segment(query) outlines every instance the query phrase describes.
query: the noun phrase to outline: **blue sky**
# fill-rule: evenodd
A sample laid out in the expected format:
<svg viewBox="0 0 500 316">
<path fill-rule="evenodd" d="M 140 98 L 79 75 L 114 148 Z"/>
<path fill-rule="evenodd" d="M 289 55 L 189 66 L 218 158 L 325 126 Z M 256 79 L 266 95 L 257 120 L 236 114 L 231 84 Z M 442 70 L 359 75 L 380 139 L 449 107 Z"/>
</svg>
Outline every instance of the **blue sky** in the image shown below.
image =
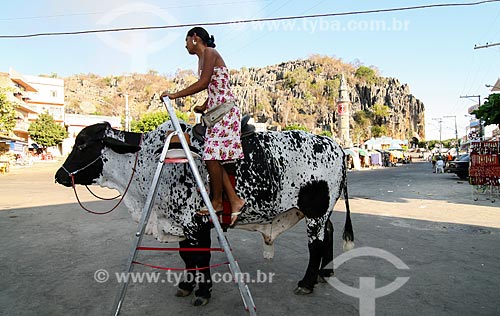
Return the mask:
<svg viewBox="0 0 500 316">
<path fill-rule="evenodd" d="M 500 76 L 500 46 L 475 50 L 473 46 L 500 42 L 500 1 L 476 6 L 436 8 L 418 10 L 275 22 L 264 24 L 256 23 L 206 27 L 215 37 L 219 50 L 230 68 L 265 66 L 318 54 L 339 58 L 346 62 L 357 62 L 378 68 L 382 76 L 394 77 L 410 86 L 411 93 L 424 102 L 426 109 L 426 139 L 439 139 L 439 126 L 435 118 L 452 115 L 457 117 L 460 135 L 465 132 L 467 108 L 477 103 L 477 98 L 461 100 L 460 95 L 481 95 L 484 99 L 490 92 L 484 84 L 494 84 Z M 130 27 L 168 25 L 357 11 L 444 3 L 448 1 L 396 1 L 258 0 L 107 1 L 70 1 L 66 0 L 38 1 L 26 0 L 21 7 L 13 1 L 3 3 L 0 15 L 0 35 L 7 35 Z M 186 54 L 184 38 L 188 28 L 146 31 L 8 39 L 0 39 L 0 71 L 7 72 L 10 66 L 22 73 L 34 75 L 55 73 L 63 77 L 80 73 L 93 73 L 101 75 L 116 75 L 153 69 L 163 74 L 173 74 L 179 69 L 195 69 L 197 58 Z M 443 122 L 442 139 L 454 138 L 454 120 L 446 117 Z M 471 1 L 458 0 L 454 3 L 466 3 Z"/>
</svg>

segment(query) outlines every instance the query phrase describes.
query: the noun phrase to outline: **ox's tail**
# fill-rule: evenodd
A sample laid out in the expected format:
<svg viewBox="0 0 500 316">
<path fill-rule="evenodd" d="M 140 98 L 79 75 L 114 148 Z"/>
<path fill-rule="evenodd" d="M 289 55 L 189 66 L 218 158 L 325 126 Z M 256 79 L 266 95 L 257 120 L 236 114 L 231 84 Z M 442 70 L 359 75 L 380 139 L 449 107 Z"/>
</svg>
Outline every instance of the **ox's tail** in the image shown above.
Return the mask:
<svg viewBox="0 0 500 316">
<path fill-rule="evenodd" d="M 344 163 L 343 178 L 343 192 L 346 209 L 346 218 L 344 227 L 344 231 L 342 237 L 344 241 L 343 246 L 344 251 L 350 250 L 350 249 L 354 248 L 354 236 L 352 224 L 350 216 L 350 210 L 348 197 L 347 180 L 347 167 Z"/>
</svg>

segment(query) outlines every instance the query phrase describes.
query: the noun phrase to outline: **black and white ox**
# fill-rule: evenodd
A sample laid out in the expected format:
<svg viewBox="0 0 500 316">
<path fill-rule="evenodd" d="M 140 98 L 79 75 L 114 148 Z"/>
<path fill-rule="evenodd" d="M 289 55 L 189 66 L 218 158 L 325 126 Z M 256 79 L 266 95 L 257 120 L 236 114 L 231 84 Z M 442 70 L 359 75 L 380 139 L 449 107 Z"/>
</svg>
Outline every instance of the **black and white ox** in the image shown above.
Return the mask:
<svg viewBox="0 0 500 316">
<path fill-rule="evenodd" d="M 333 259 L 333 227 L 330 216 L 340 195 L 344 193 L 347 210 L 343 237 L 345 246 L 352 246 L 353 234 L 348 205 L 344 152 L 331 138 L 319 136 L 301 131 L 259 132 L 241 139 L 246 158 L 237 161 L 234 166 L 237 194 L 249 205 L 239 217 L 236 228 L 260 232 L 263 236 L 265 247 L 264 257 L 269 258 L 273 256 L 272 245 L 277 236 L 293 226 L 305 217 L 308 237 L 309 261 L 305 275 L 294 292 L 299 295 L 311 293 L 318 278 L 331 275 L 334 270 L 325 268 Z M 131 177 L 136 161 L 135 174 L 123 201 L 134 219 L 139 220 L 159 159 L 168 132 L 174 129 L 169 120 L 153 131 L 145 134 L 124 132 L 112 129 L 107 122 L 86 127 L 78 134 L 72 151 L 55 176 L 57 182 L 66 186 L 72 186 L 71 173 L 75 184 L 87 185 L 94 184 L 118 190 L 122 195 Z M 204 205 L 195 180 L 187 164 L 168 164 L 164 167 L 157 198 L 146 231 L 162 242 L 180 241 L 181 247 L 210 247 L 210 227 L 206 216 L 202 217 L 197 213 Z M 187 267 L 209 267 L 210 254 L 179 251 Z M 199 290 L 195 292 L 196 297 L 210 297 L 210 269 L 204 269 L 209 284 L 199 284 Z M 207 179 L 207 172 L 203 162 L 197 159 L 197 165 L 203 179 Z M 192 292 L 195 285 L 182 283 L 180 287 L 186 295 Z M 202 142 L 191 136 L 192 146 L 201 152 Z M 193 132 L 191 126 L 181 122 L 182 129 L 190 136 Z"/>
</svg>

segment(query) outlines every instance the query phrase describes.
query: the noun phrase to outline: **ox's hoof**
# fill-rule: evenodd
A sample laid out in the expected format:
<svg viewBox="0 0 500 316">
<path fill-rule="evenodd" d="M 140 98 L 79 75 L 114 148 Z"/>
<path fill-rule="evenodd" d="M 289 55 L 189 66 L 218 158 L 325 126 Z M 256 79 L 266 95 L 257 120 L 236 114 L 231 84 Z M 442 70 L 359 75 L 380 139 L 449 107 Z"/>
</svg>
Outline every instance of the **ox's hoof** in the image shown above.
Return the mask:
<svg viewBox="0 0 500 316">
<path fill-rule="evenodd" d="M 176 293 L 175 296 L 178 297 L 184 297 L 188 296 L 193 292 L 191 291 L 179 288 Z"/>
<path fill-rule="evenodd" d="M 194 297 L 192 301 L 192 305 L 197 306 L 203 306 L 209 303 L 209 298 L 201 297 Z"/>
<path fill-rule="evenodd" d="M 294 291 L 294 294 L 299 295 L 305 295 L 310 294 L 314 291 L 313 290 L 303 287 L 298 286 Z"/>
</svg>

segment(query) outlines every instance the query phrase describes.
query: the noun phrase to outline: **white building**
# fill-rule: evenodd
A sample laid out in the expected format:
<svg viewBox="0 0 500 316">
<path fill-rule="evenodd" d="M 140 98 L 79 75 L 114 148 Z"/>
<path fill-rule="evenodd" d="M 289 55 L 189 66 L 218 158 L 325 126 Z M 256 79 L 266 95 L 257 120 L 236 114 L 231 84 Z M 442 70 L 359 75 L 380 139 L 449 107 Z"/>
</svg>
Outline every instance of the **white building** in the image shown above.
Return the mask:
<svg viewBox="0 0 500 316">
<path fill-rule="evenodd" d="M 3 153 L 7 153 L 19 155 L 26 155 L 28 148 L 28 142 L 29 138 L 28 131 L 29 126 L 32 121 L 36 120 L 39 114 L 36 109 L 29 102 L 29 98 L 28 94 L 37 92 L 37 89 L 30 84 L 25 77 L 11 69 L 10 69 L 9 73 L 0 72 L 0 86 L 6 95 L 8 101 L 14 105 L 15 109 L 15 116 L 16 124 L 12 131 L 0 131 L 0 155 Z"/>
<path fill-rule="evenodd" d="M 27 92 L 28 101 L 27 102 L 41 114 L 46 112 L 52 116 L 56 122 L 60 123 L 64 122 L 64 112 L 65 108 L 64 99 L 64 79 L 42 77 L 38 76 L 24 75 L 25 81 L 35 88 L 36 92 Z"/>
<path fill-rule="evenodd" d="M 68 132 L 68 137 L 63 141 L 62 148 L 62 155 L 68 154 L 71 150 L 75 142 L 75 138 L 81 130 L 87 126 L 99 123 L 106 122 L 110 124 L 112 128 L 118 129 L 122 129 L 121 118 L 119 117 L 103 116 L 93 115 L 67 114 L 65 114 L 65 125 Z"/>
<path fill-rule="evenodd" d="M 25 154 L 28 149 L 28 145 L 33 143 L 29 138 L 28 131 L 29 125 L 36 120 L 40 114 L 47 113 L 53 117 L 55 122 L 65 126 L 68 132 L 69 136 L 60 146 L 46 149 L 48 152 L 55 156 L 64 155 L 70 152 L 76 136 L 84 127 L 97 123 L 104 122 L 109 122 L 113 128 L 121 129 L 121 121 L 120 117 L 115 117 L 88 115 L 65 114 L 64 91 L 64 80 L 62 79 L 21 74 L 10 68 L 8 73 L 0 73 L 0 87 L 8 88 L 7 96 L 9 101 L 15 104 L 16 108 L 16 125 L 10 135 L 5 135 L 0 132 L 0 152 L 10 151 L 16 154 Z"/>
</svg>

